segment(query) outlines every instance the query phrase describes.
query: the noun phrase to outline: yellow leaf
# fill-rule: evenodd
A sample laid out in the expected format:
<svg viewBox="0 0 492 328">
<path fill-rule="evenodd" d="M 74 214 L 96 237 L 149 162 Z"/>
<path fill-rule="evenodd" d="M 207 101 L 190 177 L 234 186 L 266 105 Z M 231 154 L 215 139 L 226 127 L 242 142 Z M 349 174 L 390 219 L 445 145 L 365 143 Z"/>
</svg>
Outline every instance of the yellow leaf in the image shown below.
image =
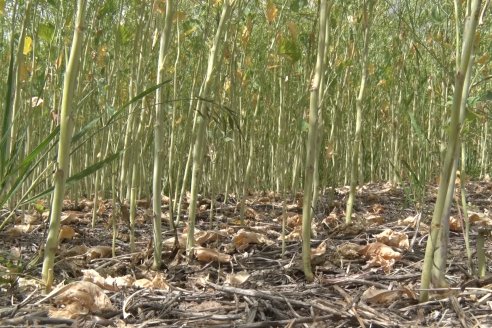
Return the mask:
<svg viewBox="0 0 492 328">
<path fill-rule="evenodd" d="M 5 0 L 0 0 L 0 15 L 3 15 L 4 14 Z"/>
<path fill-rule="evenodd" d="M 278 10 L 275 4 L 270 0 L 271 1 L 268 1 L 266 9 L 266 17 L 269 23 L 271 23 L 276 20 L 278 14 Z"/>
<path fill-rule="evenodd" d="M 32 38 L 28 36 L 26 36 L 24 40 L 24 43 L 23 54 L 26 55 L 30 53 L 32 49 Z"/>
</svg>

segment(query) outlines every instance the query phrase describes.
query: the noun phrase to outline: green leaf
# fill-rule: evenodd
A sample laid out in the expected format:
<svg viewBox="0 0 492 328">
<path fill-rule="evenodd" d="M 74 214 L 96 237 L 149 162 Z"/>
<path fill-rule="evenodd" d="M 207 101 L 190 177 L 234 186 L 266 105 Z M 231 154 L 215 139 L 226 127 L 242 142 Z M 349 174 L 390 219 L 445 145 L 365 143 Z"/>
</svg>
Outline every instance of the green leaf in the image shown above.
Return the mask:
<svg viewBox="0 0 492 328">
<path fill-rule="evenodd" d="M 481 96 L 481 100 L 484 101 L 492 101 L 492 90 L 488 90 Z"/>
<path fill-rule="evenodd" d="M 298 45 L 293 39 L 289 38 L 283 38 L 280 43 L 279 48 L 279 53 L 282 55 L 286 56 L 292 60 L 293 62 L 297 62 L 301 57 L 301 52 Z"/>
<path fill-rule="evenodd" d="M 53 38 L 55 28 L 53 24 L 49 23 L 40 23 L 38 29 L 38 37 L 42 40 L 47 42 L 51 42 Z"/>
<path fill-rule="evenodd" d="M 309 124 L 306 120 L 302 119 L 299 122 L 299 127 L 301 131 L 301 132 L 305 132 L 309 131 Z"/>
<path fill-rule="evenodd" d="M 472 122 L 478 119 L 483 119 L 484 117 L 473 111 L 469 109 L 466 109 L 465 121 Z"/>
<path fill-rule="evenodd" d="M 307 0 L 292 0 L 290 5 L 290 9 L 295 12 L 298 12 L 302 7 L 306 6 L 307 2 Z"/>
<path fill-rule="evenodd" d="M 121 150 L 115 153 L 110 155 L 106 158 L 77 173 L 73 175 L 67 179 L 66 184 L 67 189 L 74 183 L 94 173 L 98 170 L 102 168 L 106 165 L 110 163 L 120 156 Z M 53 186 L 38 194 L 22 202 L 21 202 L 20 206 L 32 203 L 34 201 L 50 194 L 54 190 Z"/>
<path fill-rule="evenodd" d="M 422 129 L 415 118 L 413 112 L 407 112 L 410 118 L 411 124 L 412 127 L 415 132 L 419 138 L 425 140 L 429 141 L 424 133 Z"/>
<path fill-rule="evenodd" d="M 117 111 L 112 114 L 106 125 L 107 126 L 117 119 L 123 112 L 123 109 L 140 100 L 146 96 L 147 95 L 161 87 L 166 84 L 173 80 L 171 79 L 167 79 L 169 80 L 164 81 L 145 90 L 120 107 Z"/>
<path fill-rule="evenodd" d="M 12 184 L 9 191 L 4 194 L 0 199 L 0 208 L 7 201 L 9 200 L 11 196 L 15 193 L 22 184 L 29 177 L 33 171 L 41 161 L 40 159 L 34 166 L 33 163 L 35 160 L 43 151 L 47 149 L 46 153 L 56 145 L 56 143 L 50 144 L 53 139 L 58 136 L 59 130 L 59 125 L 29 154 L 25 157 L 18 167 L 9 172 L 8 176 L 2 177 L 2 184 L 8 177 L 12 177 L 18 172 L 17 178 Z"/>
</svg>

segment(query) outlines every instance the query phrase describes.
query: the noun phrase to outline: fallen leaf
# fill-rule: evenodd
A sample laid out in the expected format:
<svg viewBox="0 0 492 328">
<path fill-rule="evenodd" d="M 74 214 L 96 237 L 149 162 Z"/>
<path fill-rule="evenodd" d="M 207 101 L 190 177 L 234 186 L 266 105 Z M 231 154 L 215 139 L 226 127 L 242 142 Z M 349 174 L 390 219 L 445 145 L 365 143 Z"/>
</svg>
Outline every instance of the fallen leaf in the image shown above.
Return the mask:
<svg viewBox="0 0 492 328">
<path fill-rule="evenodd" d="M 362 293 L 361 299 L 367 301 L 365 302 L 370 303 L 384 305 L 388 305 L 393 302 L 400 298 L 402 293 L 401 290 L 386 290 L 378 289 L 372 286 Z"/>
<path fill-rule="evenodd" d="M 71 240 L 76 234 L 75 230 L 71 226 L 65 225 L 63 225 L 60 229 L 59 236 L 59 240 L 60 242 L 66 240 Z"/>
<path fill-rule="evenodd" d="M 363 246 L 353 243 L 349 243 L 349 242 L 341 245 L 337 247 L 337 253 L 342 257 L 346 259 L 355 259 L 360 257 L 359 252 L 363 247 Z"/>
<path fill-rule="evenodd" d="M 462 232 L 463 230 L 462 222 L 461 219 L 453 216 L 452 215 L 449 219 L 449 229 L 454 232 Z"/>
<path fill-rule="evenodd" d="M 135 280 L 131 275 L 127 275 L 113 278 L 114 277 L 109 276 L 105 278 L 101 276 L 98 272 L 92 269 L 82 270 L 83 274 L 82 280 L 91 282 L 106 290 L 113 291 L 118 291 L 124 287 L 131 287 Z"/>
<path fill-rule="evenodd" d="M 227 274 L 226 276 L 225 283 L 230 285 L 233 286 L 239 286 L 241 285 L 249 279 L 250 275 L 246 271 L 242 271 L 235 274 Z"/>
<path fill-rule="evenodd" d="M 230 262 L 232 257 L 231 256 L 227 254 L 221 253 L 213 249 L 206 248 L 202 247 L 196 247 L 194 253 L 197 260 L 203 262 L 213 262 L 226 263 Z"/>
<path fill-rule="evenodd" d="M 146 278 L 136 280 L 133 284 L 133 286 L 139 288 L 145 288 L 150 289 L 154 286 L 153 285 L 152 281 Z"/>
<path fill-rule="evenodd" d="M 61 293 L 54 297 L 54 301 L 58 308 L 51 308 L 49 312 L 50 317 L 68 319 L 74 319 L 82 315 L 91 314 L 100 314 L 106 311 L 113 311 L 114 308 L 109 298 L 99 286 L 91 282 L 85 281 L 80 281 L 69 284 Z"/>
<path fill-rule="evenodd" d="M 265 236 L 261 234 L 244 230 L 246 229 L 240 229 L 233 238 L 232 241 L 236 247 L 237 251 L 243 251 L 252 244 L 263 244 L 270 245 L 274 242 L 270 240 Z"/>
<path fill-rule="evenodd" d="M 376 243 L 371 243 L 362 248 L 358 253 L 370 259 L 367 262 L 367 266 L 381 266 L 387 274 L 391 269 L 397 260 L 401 259 L 401 253 L 394 251 L 391 247 L 379 242 L 374 242 Z"/>
<path fill-rule="evenodd" d="M 91 247 L 86 253 L 86 254 L 89 259 L 102 258 L 107 258 L 112 256 L 112 248 L 109 246 L 94 246 L 96 247 Z"/>
<path fill-rule="evenodd" d="M 385 221 L 384 217 L 379 215 L 369 215 L 366 219 L 366 221 L 368 224 L 369 225 L 375 226 L 383 224 Z"/>
<path fill-rule="evenodd" d="M 302 224 L 302 216 L 303 215 L 294 213 L 294 215 L 288 216 L 287 215 L 286 225 L 291 228 L 292 228 L 303 225 Z"/>
<path fill-rule="evenodd" d="M 392 246 L 407 250 L 409 249 L 409 242 L 408 237 L 406 233 L 393 231 L 392 229 L 387 229 L 374 237 L 376 237 L 376 241 L 383 243 L 389 246 Z"/>
<path fill-rule="evenodd" d="M 39 227 L 39 225 L 23 224 L 19 224 L 21 225 L 16 225 L 6 231 L 9 237 L 13 238 L 22 236 L 24 234 L 29 233 L 35 229 Z"/>
<path fill-rule="evenodd" d="M 152 281 L 152 285 L 154 289 L 159 289 L 167 291 L 171 290 L 170 289 L 170 287 L 165 278 L 164 274 L 162 273 L 157 273 L 155 277 L 154 277 Z"/>
</svg>

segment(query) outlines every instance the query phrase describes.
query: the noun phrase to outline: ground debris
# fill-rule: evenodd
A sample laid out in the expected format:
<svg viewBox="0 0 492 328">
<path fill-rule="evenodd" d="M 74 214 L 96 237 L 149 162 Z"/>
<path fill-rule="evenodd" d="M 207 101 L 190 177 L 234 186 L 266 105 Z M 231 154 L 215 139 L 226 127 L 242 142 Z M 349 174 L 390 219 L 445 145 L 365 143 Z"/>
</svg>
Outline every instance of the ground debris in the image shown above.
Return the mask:
<svg viewBox="0 0 492 328">
<path fill-rule="evenodd" d="M 244 203 L 251 209 L 245 218 L 245 225 L 240 225 L 238 205 L 233 202 L 218 202 L 212 215 L 209 208 L 203 208 L 197 227 L 197 252 L 194 260 L 189 261 L 183 249 L 187 239 L 183 225 L 178 232 L 179 243 L 174 243 L 173 231 L 165 231 L 164 269 L 158 272 L 150 269 L 152 225 L 145 208 L 138 208 L 136 224 L 136 251 L 131 253 L 127 240 L 117 239 L 116 257 L 111 257 L 111 229 L 107 229 L 112 206 L 108 201 L 93 230 L 87 220 L 90 206 L 80 207 L 80 213 L 67 208 L 71 226 L 78 233 L 62 241 L 54 272 L 59 287 L 48 295 L 43 295 L 39 281 L 41 265 L 40 254 L 46 223 L 39 221 L 36 229 L 22 230 L 14 238 L 7 235 L 17 222 L 0 233 L 0 326 L 15 327 L 23 326 L 84 327 L 106 326 L 133 327 L 441 327 L 492 327 L 492 280 L 489 276 L 479 279 L 468 274 L 466 255 L 462 233 L 450 233 L 449 289 L 433 290 L 430 302 L 418 304 L 420 273 L 428 230 L 422 228 L 430 221 L 433 205 L 430 201 L 418 210 L 408 209 L 408 200 L 403 188 L 381 184 L 370 184 L 359 190 L 353 226 L 345 226 L 343 213 L 346 194 L 343 189 L 334 193 L 336 199 L 327 200 L 322 196 L 313 221 L 312 259 L 315 264 L 315 282 L 307 284 L 301 270 L 300 240 L 293 233 L 299 229 L 300 220 L 294 220 L 300 212 L 299 195 L 287 196 L 288 209 L 286 231 L 286 246 L 282 255 L 281 244 L 283 197 L 276 195 L 267 198 L 254 195 Z M 468 184 L 467 192 L 471 210 L 475 213 L 487 213 L 492 203 L 490 189 L 481 182 Z M 399 256 L 392 257 L 390 265 L 380 259 L 385 259 L 384 246 Z M 102 256 L 94 256 L 92 250 L 106 250 Z M 127 231 L 126 223 L 119 221 L 120 231 Z M 434 188 L 430 188 L 426 199 L 433 199 Z M 73 303 L 77 299 L 83 299 L 84 307 Z M 490 257 L 490 242 L 486 241 L 486 252 Z M 459 218 L 460 212 L 453 208 L 452 215 Z M 471 235 L 473 248 L 476 236 Z M 369 257 L 375 253 L 377 261 Z M 68 309 L 71 315 L 63 317 Z"/>
</svg>

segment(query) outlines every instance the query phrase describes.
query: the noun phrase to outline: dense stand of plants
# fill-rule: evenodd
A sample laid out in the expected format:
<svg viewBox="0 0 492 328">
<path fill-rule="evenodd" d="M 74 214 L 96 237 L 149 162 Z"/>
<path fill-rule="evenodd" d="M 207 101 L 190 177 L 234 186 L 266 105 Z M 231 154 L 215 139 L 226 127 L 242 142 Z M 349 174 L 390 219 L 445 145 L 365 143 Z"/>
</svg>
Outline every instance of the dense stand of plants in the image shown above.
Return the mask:
<svg viewBox="0 0 492 328">
<path fill-rule="evenodd" d="M 408 182 L 416 204 L 422 201 L 425 184 L 435 181 L 441 170 L 451 126 L 450 114 L 458 105 L 452 99 L 456 86 L 455 74 L 462 64 L 459 57 L 470 1 L 441 2 L 397 1 L 306 1 L 183 1 L 176 2 L 113 0 L 88 2 L 82 27 L 77 27 L 75 2 L 28 1 L 0 2 L 0 57 L 9 65 L 1 65 L 0 102 L 0 206 L 12 209 L 35 204 L 37 199 L 49 199 L 53 186 L 53 176 L 64 138 L 70 138 L 65 176 L 69 198 L 76 200 L 81 197 L 106 198 L 131 202 L 130 227 L 134 221 L 135 199 L 154 196 L 155 234 L 160 235 L 160 189 L 173 200 L 169 212 L 178 214 L 186 191 L 191 190 L 190 218 L 193 223 L 196 194 L 234 194 L 240 201 L 250 190 L 274 190 L 282 195 L 303 190 L 307 180 L 315 203 L 318 192 L 330 186 L 351 184 L 353 198 L 356 185 L 371 181 Z M 488 118 L 491 101 L 490 25 L 481 23 L 486 16 L 479 3 L 474 3 L 478 28 L 474 34 L 473 71 L 468 80 L 459 127 L 461 160 L 469 177 L 480 178 L 486 176 L 490 167 Z M 85 34 L 80 49 L 80 65 L 73 94 L 63 94 L 74 30 Z M 74 135 L 58 135 L 63 114 L 62 105 L 72 107 Z M 312 91 L 316 60 L 323 62 L 315 95 Z M 319 34 L 320 14 L 326 12 L 326 30 Z M 11 215 L 0 222 L 3 228 Z M 305 170 L 307 163 L 314 171 Z"/>
</svg>

